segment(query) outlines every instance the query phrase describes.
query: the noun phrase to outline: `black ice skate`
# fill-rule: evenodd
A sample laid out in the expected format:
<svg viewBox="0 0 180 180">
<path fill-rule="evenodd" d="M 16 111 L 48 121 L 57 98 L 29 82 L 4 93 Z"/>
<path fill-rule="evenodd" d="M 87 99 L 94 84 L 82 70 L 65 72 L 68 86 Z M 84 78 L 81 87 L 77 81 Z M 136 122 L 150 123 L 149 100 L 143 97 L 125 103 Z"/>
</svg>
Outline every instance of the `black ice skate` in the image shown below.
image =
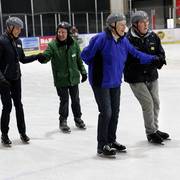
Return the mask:
<svg viewBox="0 0 180 180">
<path fill-rule="evenodd" d="M 115 157 L 116 153 L 116 149 L 112 148 L 108 145 L 104 145 L 103 149 L 98 149 L 98 150 L 97 154 L 102 157 Z"/>
<path fill-rule="evenodd" d="M 157 130 L 156 133 L 164 140 L 170 140 L 169 135 L 170 134 Z"/>
<path fill-rule="evenodd" d="M 75 123 L 76 127 L 80 128 L 78 129 L 84 129 L 82 130 L 86 129 L 86 126 L 84 122 L 81 118 L 74 118 Z"/>
<path fill-rule="evenodd" d="M 20 134 L 20 138 L 24 143 L 28 143 L 30 140 L 30 138 L 25 134 Z"/>
<path fill-rule="evenodd" d="M 1 139 L 2 144 L 6 146 L 10 146 L 12 143 L 7 134 L 2 134 Z"/>
<path fill-rule="evenodd" d="M 115 141 L 115 142 L 110 144 L 110 147 L 113 148 L 118 152 L 126 152 L 126 146 L 123 145 Z"/>
<path fill-rule="evenodd" d="M 71 132 L 70 128 L 67 124 L 67 120 L 60 120 L 59 128 L 60 128 L 63 133 L 70 133 Z"/>
<path fill-rule="evenodd" d="M 162 144 L 163 146 L 163 139 L 160 137 L 162 136 L 160 136 L 156 133 L 151 134 L 147 135 L 147 138 L 150 143 L 158 144 Z"/>
</svg>

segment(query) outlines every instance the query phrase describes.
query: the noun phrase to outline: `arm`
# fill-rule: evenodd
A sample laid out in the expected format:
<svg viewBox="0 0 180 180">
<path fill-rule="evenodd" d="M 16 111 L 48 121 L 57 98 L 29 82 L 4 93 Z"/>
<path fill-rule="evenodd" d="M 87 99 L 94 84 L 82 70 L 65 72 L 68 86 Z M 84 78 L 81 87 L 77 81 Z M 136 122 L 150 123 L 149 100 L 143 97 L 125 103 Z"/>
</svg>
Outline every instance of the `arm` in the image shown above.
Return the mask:
<svg viewBox="0 0 180 180">
<path fill-rule="evenodd" d="M 10 84 L 6 79 L 3 74 L 1 70 L 0 71 L 0 86 L 3 87 L 1 86 L 8 87 L 10 86 Z M 3 56 L 3 52 L 4 50 L 2 45 L 0 43 L 0 60 L 2 60 Z"/>
<path fill-rule="evenodd" d="M 98 35 L 97 35 L 92 38 L 91 39 L 88 46 L 84 48 L 80 55 L 83 61 L 87 64 L 89 64 L 93 59 L 96 54 L 96 52 L 101 48 L 99 47 L 100 45 L 101 40 L 100 40 Z"/>
<path fill-rule="evenodd" d="M 86 74 L 87 74 L 86 70 L 83 64 L 82 60 L 80 56 L 80 49 L 78 44 L 76 44 L 77 48 L 77 60 L 78 68 L 81 74 L 81 75 Z"/>
<path fill-rule="evenodd" d="M 137 50 L 129 41 L 126 37 L 127 42 L 126 40 L 126 42 L 127 48 L 129 53 L 134 57 L 140 59 L 140 64 L 148 64 L 155 60 L 159 59 L 158 58 L 157 56 L 147 54 Z"/>
<path fill-rule="evenodd" d="M 44 53 L 40 53 L 35 55 L 27 56 L 25 56 L 23 49 L 22 52 L 22 59 L 21 57 L 20 62 L 22 62 L 24 64 L 32 62 L 36 60 L 37 60 L 41 63 L 44 64 L 42 63 L 47 63 L 50 59 L 52 55 L 51 50 L 51 49 L 48 44 L 48 47 L 45 51 Z"/>
</svg>

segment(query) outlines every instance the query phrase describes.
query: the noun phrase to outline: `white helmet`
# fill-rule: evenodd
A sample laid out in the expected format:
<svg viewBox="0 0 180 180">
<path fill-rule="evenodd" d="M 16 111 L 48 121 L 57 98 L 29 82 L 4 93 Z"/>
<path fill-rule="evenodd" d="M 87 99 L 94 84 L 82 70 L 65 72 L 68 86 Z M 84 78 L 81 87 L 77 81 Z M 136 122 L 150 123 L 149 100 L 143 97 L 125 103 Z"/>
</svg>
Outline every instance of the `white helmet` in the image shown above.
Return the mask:
<svg viewBox="0 0 180 180">
<path fill-rule="evenodd" d="M 137 12 L 133 13 L 131 20 L 132 25 L 133 24 L 137 23 L 142 20 L 146 20 L 147 19 L 148 20 L 149 19 L 148 14 L 144 11 L 135 11 Z"/>
<path fill-rule="evenodd" d="M 107 17 L 106 22 L 107 27 L 111 30 L 112 28 L 116 28 L 117 27 L 112 27 L 112 23 L 117 23 L 115 22 L 126 20 L 126 18 L 124 14 L 116 13 L 112 13 Z"/>
<path fill-rule="evenodd" d="M 16 17 L 9 17 L 6 21 L 6 26 L 8 27 L 12 26 L 17 27 L 21 27 L 19 28 L 23 29 L 24 25 L 22 20 L 20 18 Z"/>
</svg>

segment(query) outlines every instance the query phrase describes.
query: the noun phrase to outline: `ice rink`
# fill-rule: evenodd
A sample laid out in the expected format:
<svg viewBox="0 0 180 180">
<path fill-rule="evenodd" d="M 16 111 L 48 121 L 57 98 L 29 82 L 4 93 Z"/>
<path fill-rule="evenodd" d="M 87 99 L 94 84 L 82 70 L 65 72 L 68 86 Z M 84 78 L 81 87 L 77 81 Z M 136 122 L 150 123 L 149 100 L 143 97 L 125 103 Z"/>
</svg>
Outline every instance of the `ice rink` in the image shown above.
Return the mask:
<svg viewBox="0 0 180 180">
<path fill-rule="evenodd" d="M 166 141 L 164 146 L 149 144 L 146 139 L 142 115 L 140 106 L 130 89 L 127 83 L 122 83 L 121 106 L 117 135 L 117 141 L 127 146 L 127 153 L 118 153 L 115 159 L 107 159 L 101 158 L 96 155 L 96 138 L 97 118 L 98 114 L 91 88 L 87 82 L 80 84 L 80 95 L 82 108 L 83 118 L 87 125 L 87 130 L 83 131 L 76 128 L 74 123 L 71 108 L 68 122 L 71 128 L 71 134 L 63 134 L 58 128 L 58 116 L 59 100 L 53 85 L 50 63 L 42 65 L 37 62 L 23 65 L 21 63 L 23 87 L 23 102 L 25 113 L 27 129 L 27 133 L 31 139 L 30 144 L 23 144 L 19 138 L 17 129 L 14 108 L 11 114 L 11 118 L 9 136 L 12 141 L 12 148 L 3 147 L 0 143 L 0 180 L 179 180 L 180 162 L 180 93 L 180 44 L 177 45 L 164 45 L 166 53 L 168 65 L 163 67 L 159 72 L 159 83 L 161 106 L 159 119 L 160 130 L 170 133 L 172 140 Z"/>
</svg>

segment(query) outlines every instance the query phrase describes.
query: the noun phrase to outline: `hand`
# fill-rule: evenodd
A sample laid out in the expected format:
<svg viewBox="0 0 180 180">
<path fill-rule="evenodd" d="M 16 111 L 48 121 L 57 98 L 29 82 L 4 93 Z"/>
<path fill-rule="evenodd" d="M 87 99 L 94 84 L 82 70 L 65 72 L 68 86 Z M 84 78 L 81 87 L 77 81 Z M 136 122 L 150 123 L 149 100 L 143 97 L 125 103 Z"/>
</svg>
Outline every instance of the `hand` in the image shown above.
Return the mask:
<svg viewBox="0 0 180 180">
<path fill-rule="evenodd" d="M 81 81 L 82 83 L 86 81 L 87 79 L 87 74 L 82 74 L 82 78 Z"/>
<path fill-rule="evenodd" d="M 9 88 L 10 88 L 11 85 L 10 84 L 6 79 L 1 79 L 0 82 L 0 87 Z"/>
<path fill-rule="evenodd" d="M 37 60 L 41 63 L 45 63 L 46 58 L 42 53 L 38 53 L 40 54 L 37 54 Z"/>
<path fill-rule="evenodd" d="M 151 64 L 155 67 L 159 69 L 161 69 L 163 65 L 166 65 L 167 64 L 164 56 L 158 55 L 160 56 L 156 56 L 156 58 Z"/>
</svg>

